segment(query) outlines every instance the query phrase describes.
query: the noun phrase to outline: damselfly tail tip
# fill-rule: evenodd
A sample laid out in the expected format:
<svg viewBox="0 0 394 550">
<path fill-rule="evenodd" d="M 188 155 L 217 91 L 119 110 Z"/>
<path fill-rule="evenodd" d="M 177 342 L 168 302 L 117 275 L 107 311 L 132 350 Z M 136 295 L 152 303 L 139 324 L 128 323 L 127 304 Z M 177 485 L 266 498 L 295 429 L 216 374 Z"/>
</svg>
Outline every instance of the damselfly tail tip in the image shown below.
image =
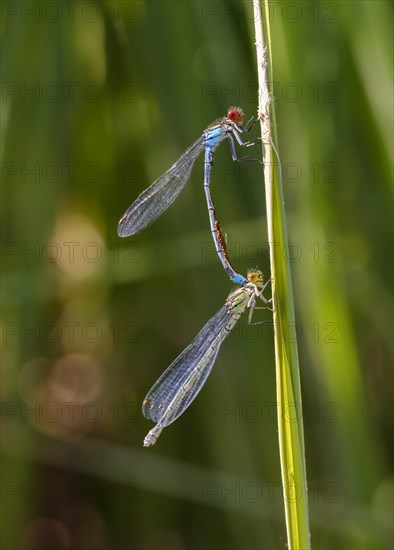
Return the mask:
<svg viewBox="0 0 394 550">
<path fill-rule="evenodd" d="M 153 428 L 153 429 L 149 431 L 144 440 L 143 447 L 147 447 L 151 446 L 155 444 L 163 429 L 163 427 L 158 424 Z"/>
</svg>

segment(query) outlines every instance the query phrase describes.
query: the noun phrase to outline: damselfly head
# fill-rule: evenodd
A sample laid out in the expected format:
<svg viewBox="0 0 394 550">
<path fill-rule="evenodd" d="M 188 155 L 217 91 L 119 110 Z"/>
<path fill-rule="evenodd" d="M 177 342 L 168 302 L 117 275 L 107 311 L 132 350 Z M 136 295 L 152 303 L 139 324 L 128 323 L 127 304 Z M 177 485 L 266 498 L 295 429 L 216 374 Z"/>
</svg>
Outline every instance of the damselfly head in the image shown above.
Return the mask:
<svg viewBox="0 0 394 550">
<path fill-rule="evenodd" d="M 228 110 L 227 114 L 227 118 L 234 122 L 242 125 L 243 121 L 244 115 L 242 108 L 238 107 L 230 107 Z"/>
<path fill-rule="evenodd" d="M 262 285 L 263 283 L 263 275 L 262 271 L 256 269 L 252 269 L 248 271 L 247 276 L 248 281 L 256 285 Z"/>
</svg>

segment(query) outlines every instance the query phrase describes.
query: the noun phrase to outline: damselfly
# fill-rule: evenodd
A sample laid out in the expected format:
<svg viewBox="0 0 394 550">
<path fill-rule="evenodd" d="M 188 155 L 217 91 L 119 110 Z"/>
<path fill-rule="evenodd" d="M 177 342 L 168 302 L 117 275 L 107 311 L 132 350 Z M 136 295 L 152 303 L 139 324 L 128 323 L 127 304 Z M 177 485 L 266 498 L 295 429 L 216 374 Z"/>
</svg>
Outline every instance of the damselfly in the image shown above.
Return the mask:
<svg viewBox="0 0 394 550">
<path fill-rule="evenodd" d="M 221 344 L 233 328 L 246 309 L 249 308 L 248 322 L 250 325 L 253 309 L 270 309 L 267 305 L 259 308 L 256 305 L 256 299 L 260 298 L 265 304 L 269 303 L 262 294 L 270 280 L 263 284 L 263 275 L 261 271 L 252 270 L 248 272 L 246 284 L 230 293 L 224 305 L 205 325 L 190 345 L 181 353 L 158 379 L 148 393 L 143 401 L 142 410 L 145 417 L 157 423 L 144 439 L 144 446 L 149 446 L 154 444 L 164 428 L 176 420 L 192 402 L 203 386 L 216 360 Z"/>
<path fill-rule="evenodd" d="M 256 142 L 244 142 L 240 135 L 250 130 L 256 120 L 252 119 L 243 128 L 243 110 L 238 107 L 231 107 L 224 118 L 219 119 L 212 123 L 203 133 L 182 155 L 177 161 L 148 188 L 141 193 L 120 219 L 118 226 L 118 236 L 124 237 L 133 235 L 150 225 L 154 221 L 171 205 L 180 193 L 188 180 L 197 157 L 205 150 L 204 173 L 204 187 L 209 214 L 211 230 L 216 250 L 224 268 L 233 282 L 242 285 L 248 281 L 243 276 L 236 272 L 231 264 L 224 246 L 224 239 L 217 219 L 213 202 L 210 191 L 210 174 L 215 150 L 224 139 L 228 139 L 233 162 L 237 160 L 234 137 L 240 146 L 250 146 Z"/>
</svg>

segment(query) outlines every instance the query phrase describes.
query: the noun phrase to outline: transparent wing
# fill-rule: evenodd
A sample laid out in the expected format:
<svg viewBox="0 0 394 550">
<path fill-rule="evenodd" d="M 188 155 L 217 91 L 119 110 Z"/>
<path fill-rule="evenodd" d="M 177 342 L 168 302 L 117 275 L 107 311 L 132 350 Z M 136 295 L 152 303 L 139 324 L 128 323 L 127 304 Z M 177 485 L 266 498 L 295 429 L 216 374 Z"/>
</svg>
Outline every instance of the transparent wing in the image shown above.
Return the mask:
<svg viewBox="0 0 394 550">
<path fill-rule="evenodd" d="M 182 190 L 190 176 L 195 161 L 204 148 L 204 133 L 200 138 L 193 143 L 171 167 L 168 171 L 163 174 L 148 188 L 141 193 L 130 207 L 126 211 L 120 220 L 118 226 L 118 235 L 121 237 L 132 236 L 148 226 L 160 216 L 173 202 Z"/>
<path fill-rule="evenodd" d="M 224 305 L 205 325 L 193 341 L 173 362 L 159 378 L 148 393 L 143 403 L 142 410 L 145 417 L 159 423 L 163 427 L 168 425 L 178 418 L 190 404 L 202 388 L 216 360 L 221 344 L 236 323 L 240 315 L 232 315 L 228 310 L 228 306 Z"/>
</svg>

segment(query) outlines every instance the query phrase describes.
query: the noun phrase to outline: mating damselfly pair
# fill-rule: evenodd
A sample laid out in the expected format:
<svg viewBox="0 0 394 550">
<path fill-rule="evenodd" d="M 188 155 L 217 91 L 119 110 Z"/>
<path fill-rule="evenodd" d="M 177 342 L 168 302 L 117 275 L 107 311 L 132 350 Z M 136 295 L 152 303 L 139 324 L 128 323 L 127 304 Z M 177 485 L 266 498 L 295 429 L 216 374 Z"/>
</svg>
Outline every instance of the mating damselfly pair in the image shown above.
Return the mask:
<svg viewBox="0 0 394 550">
<path fill-rule="evenodd" d="M 155 443 L 163 428 L 178 418 L 192 402 L 203 386 L 216 360 L 221 344 L 247 308 L 250 312 L 248 321 L 250 324 L 252 311 L 257 308 L 256 303 L 257 298 L 268 304 L 262 293 L 269 281 L 264 284 L 262 272 L 257 270 L 250 270 L 246 278 L 236 272 L 231 263 L 227 253 L 225 240 L 216 213 L 210 190 L 211 172 L 215 150 L 222 141 L 228 139 L 233 162 L 238 160 L 235 147 L 234 138 L 240 146 L 248 147 L 257 141 L 243 141 L 241 135 L 251 129 L 255 122 L 253 118 L 243 127 L 243 111 L 238 107 L 228 109 L 227 116 L 212 123 L 203 133 L 183 154 L 177 161 L 148 188 L 140 194 L 119 221 L 118 234 L 122 237 L 134 235 L 154 222 L 174 201 L 180 193 L 188 180 L 197 157 L 205 150 L 204 169 L 204 186 L 211 228 L 216 250 L 223 266 L 232 281 L 242 286 L 230 293 L 224 305 L 206 324 L 190 345 L 180 354 L 155 383 L 144 400 L 142 409 L 145 417 L 157 423 L 144 439 L 144 446 L 149 446 Z"/>
</svg>

